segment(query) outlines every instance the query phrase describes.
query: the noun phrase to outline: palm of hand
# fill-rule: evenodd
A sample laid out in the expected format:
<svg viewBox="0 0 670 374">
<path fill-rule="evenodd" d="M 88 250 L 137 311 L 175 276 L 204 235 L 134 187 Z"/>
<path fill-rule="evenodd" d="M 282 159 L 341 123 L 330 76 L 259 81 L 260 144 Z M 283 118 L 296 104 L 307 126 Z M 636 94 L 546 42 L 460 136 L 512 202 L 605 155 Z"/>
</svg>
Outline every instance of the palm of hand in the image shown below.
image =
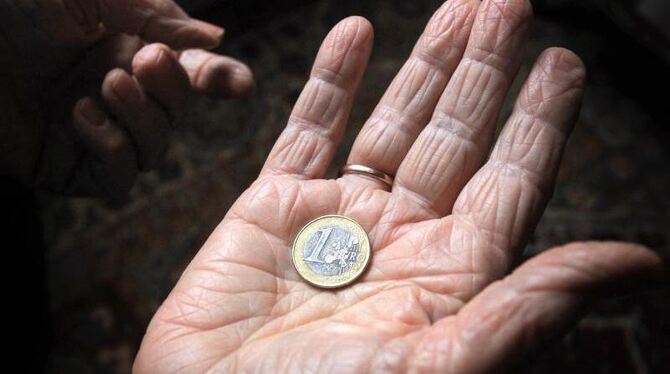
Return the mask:
<svg viewBox="0 0 670 374">
<path fill-rule="evenodd" d="M 489 156 L 488 151 L 503 98 L 516 71 L 530 13 L 528 1 L 450 1 L 435 14 L 408 61 L 357 138 L 348 160 L 396 175 L 391 191 L 378 181 L 352 173 L 335 180 L 322 180 L 338 143 L 371 48 L 371 28 L 366 21 L 354 17 L 339 23 L 326 39 L 316 59 L 311 78 L 296 105 L 288 126 L 272 151 L 258 180 L 240 197 L 193 261 L 152 320 L 135 363 L 136 372 L 367 372 L 372 371 L 483 372 L 503 366 L 538 342 L 558 332 L 576 314 L 582 291 L 656 267 L 659 259 L 638 248 L 620 244 L 576 244 L 550 251 L 524 265 L 502 281 L 493 282 L 505 275 L 544 208 L 580 98 L 584 69 L 574 54 L 554 48 L 542 54 L 522 91 L 516 109 Z M 350 287 L 332 291 L 318 290 L 302 281 L 289 258 L 293 238 L 304 224 L 325 214 L 340 214 L 356 219 L 370 235 L 372 254 L 369 270 Z"/>
<path fill-rule="evenodd" d="M 485 248 L 465 247 L 450 248 L 449 242 L 456 237 L 474 245 L 476 233 L 466 226 L 455 223 L 452 217 L 414 222 L 417 218 L 402 212 L 417 212 L 419 207 L 395 201 L 388 192 L 366 186 L 344 178 L 337 181 L 302 181 L 280 176 L 260 180 L 240 198 L 210 240 L 211 251 L 216 252 L 215 259 L 192 265 L 180 287 L 186 290 L 169 303 L 161 317 L 167 323 L 178 320 L 204 333 L 195 333 L 179 342 L 182 348 L 206 339 L 212 360 L 218 361 L 214 371 L 280 368 L 288 371 L 303 370 L 313 364 L 337 371 L 364 371 L 368 369 L 408 363 L 410 347 L 423 339 L 429 339 L 433 323 L 456 312 L 486 281 L 474 255 L 488 252 Z M 372 266 L 354 286 L 338 291 L 324 292 L 305 283 L 292 268 L 289 255 L 293 237 L 305 220 L 330 212 L 356 217 L 374 239 L 370 246 L 374 249 Z M 204 337 L 207 333 L 217 334 L 216 342 Z M 197 365 L 211 365 L 210 361 L 201 361 Z M 278 212 L 269 218 L 268 212 Z"/>
</svg>

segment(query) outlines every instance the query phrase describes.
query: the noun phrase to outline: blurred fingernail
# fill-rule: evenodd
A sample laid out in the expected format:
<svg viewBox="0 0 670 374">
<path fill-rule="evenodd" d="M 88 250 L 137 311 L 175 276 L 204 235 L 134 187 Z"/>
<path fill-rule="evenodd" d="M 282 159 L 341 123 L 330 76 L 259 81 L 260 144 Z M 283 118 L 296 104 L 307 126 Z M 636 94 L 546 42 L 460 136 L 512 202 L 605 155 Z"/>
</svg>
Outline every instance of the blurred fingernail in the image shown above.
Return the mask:
<svg viewBox="0 0 670 374">
<path fill-rule="evenodd" d="M 166 46 L 159 44 L 153 44 L 142 49 L 135 55 L 133 63 L 137 63 L 146 64 L 159 65 L 165 57 L 167 57 L 168 52 L 166 52 L 167 48 Z"/>
<path fill-rule="evenodd" d="M 218 46 L 221 42 L 225 33 L 224 29 L 216 25 L 206 22 L 194 19 L 191 22 L 192 26 L 199 30 L 204 32 L 208 34 L 211 38 L 211 42 L 209 46 L 214 47 Z"/>
<path fill-rule="evenodd" d="M 105 113 L 101 111 L 93 101 L 89 99 L 85 99 L 80 102 L 79 107 L 79 111 L 85 121 L 89 124 L 93 126 L 101 126 L 105 123 L 106 119 Z"/>
<path fill-rule="evenodd" d="M 135 83 L 131 77 L 127 76 L 122 72 L 118 72 L 119 76 L 114 79 L 112 86 L 112 93 L 119 101 L 131 103 L 136 103 L 140 101 L 141 97 L 137 87 Z"/>
</svg>

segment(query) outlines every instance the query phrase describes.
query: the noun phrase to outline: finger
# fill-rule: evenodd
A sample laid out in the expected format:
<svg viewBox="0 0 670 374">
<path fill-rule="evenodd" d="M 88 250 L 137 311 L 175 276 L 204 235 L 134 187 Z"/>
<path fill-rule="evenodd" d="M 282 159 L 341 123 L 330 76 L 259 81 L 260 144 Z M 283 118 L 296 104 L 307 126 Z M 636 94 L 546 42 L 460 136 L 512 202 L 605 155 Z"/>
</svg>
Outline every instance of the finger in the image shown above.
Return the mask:
<svg viewBox="0 0 670 374">
<path fill-rule="evenodd" d="M 88 157 L 72 179 L 71 185 L 89 192 L 93 190 L 101 190 L 113 199 L 118 200 L 124 197 L 132 186 L 137 175 L 137 163 L 131 141 L 125 131 L 115 124 L 103 110 L 90 98 L 84 98 L 77 103 L 73 112 L 73 124 L 75 129 L 88 153 Z M 74 193 L 79 191 L 70 191 Z"/>
<path fill-rule="evenodd" d="M 130 136 L 135 150 L 139 168 L 143 171 L 149 170 L 158 164 L 167 148 L 170 130 L 170 126 L 166 115 L 157 103 L 145 95 L 139 83 L 123 70 L 115 69 L 108 74 L 102 85 L 102 94 L 105 101 L 112 113 Z"/>
<path fill-rule="evenodd" d="M 325 174 L 343 134 L 350 112 L 354 95 L 366 67 L 372 47 L 373 31 L 368 21 L 360 17 L 349 17 L 338 24 L 325 39 L 317 56 L 310 77 L 289 119 L 287 127 L 279 138 L 271 152 L 260 175 L 279 174 L 286 174 L 304 178 L 319 178 Z"/>
<path fill-rule="evenodd" d="M 248 66 L 230 57 L 222 56 L 203 50 L 192 49 L 182 52 L 179 57 L 179 60 L 189 77 L 191 83 L 191 87 L 197 92 L 220 97 L 242 97 L 247 95 L 254 89 L 254 82 L 253 75 Z"/>
<path fill-rule="evenodd" d="M 399 169 L 393 189 L 395 198 L 413 201 L 425 212 L 421 219 L 443 216 L 449 212 L 458 193 L 485 159 L 493 137 L 497 118 L 508 90 L 521 62 L 522 52 L 528 33 L 532 10 L 528 0 L 485 0 L 480 7 L 464 56 L 438 103 L 430 122 L 418 137 Z"/>
<path fill-rule="evenodd" d="M 489 269 L 494 275 L 507 272 L 506 264 L 522 247 L 535 226 L 544 209 L 552 190 L 564 147 L 578 114 L 582 95 L 585 76 L 585 69 L 579 58 L 569 51 L 557 48 L 545 51 L 539 58 L 524 86 L 512 114 L 504 128 L 488 161 L 462 191 L 454 208 L 454 229 L 474 230 L 483 250 L 478 255 L 483 256 L 482 263 L 488 262 L 495 265 Z M 506 260 L 500 261 L 501 253 Z"/>
<path fill-rule="evenodd" d="M 662 270 L 662 263 L 659 257 L 645 248 L 633 244 L 592 242 L 588 243 L 575 243 L 548 251 L 527 262 L 506 278 L 490 285 L 469 303 L 454 317 L 445 318 L 433 326 L 418 345 L 418 352 L 427 350 L 438 355 L 440 362 L 436 363 L 435 371 L 442 371 L 448 367 L 450 372 L 461 373 L 484 373 L 500 371 L 520 358 L 536 349 L 544 343 L 565 333 L 577 320 L 583 308 L 598 296 L 610 296 L 631 291 L 659 277 Z"/>
<path fill-rule="evenodd" d="M 165 45 L 161 44 L 151 44 L 141 49 L 135 56 L 132 63 L 132 72 L 147 94 L 166 110 L 169 115 L 171 120 L 176 121 L 183 114 L 186 107 L 190 92 L 190 82 L 186 73 L 171 49 Z"/>
<path fill-rule="evenodd" d="M 446 2 L 432 17 L 409 58 L 389 87 L 387 91 L 356 139 L 347 163 L 354 164 L 362 164 L 390 175 L 395 175 L 400 164 L 418 135 L 428 121 L 442 92 L 463 54 L 480 0 L 458 0 Z M 360 178 L 358 174 L 349 177 Z"/>
<path fill-rule="evenodd" d="M 84 30 L 94 31 L 101 22 L 108 31 L 117 32 L 141 36 L 146 42 L 161 42 L 167 44 L 176 49 L 193 48 L 211 48 L 220 44 L 224 33 L 223 28 L 190 18 L 182 9 L 171 0 L 158 1 L 154 0 L 65 0 L 66 8 L 71 10 L 74 18 Z"/>
</svg>

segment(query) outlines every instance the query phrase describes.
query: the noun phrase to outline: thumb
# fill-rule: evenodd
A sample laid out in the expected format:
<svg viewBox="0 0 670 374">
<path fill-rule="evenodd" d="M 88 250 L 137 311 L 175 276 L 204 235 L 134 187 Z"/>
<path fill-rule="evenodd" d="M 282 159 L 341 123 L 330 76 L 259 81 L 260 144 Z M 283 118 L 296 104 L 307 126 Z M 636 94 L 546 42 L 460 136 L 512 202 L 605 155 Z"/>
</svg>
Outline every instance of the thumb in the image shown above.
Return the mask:
<svg viewBox="0 0 670 374">
<path fill-rule="evenodd" d="M 571 244 L 548 251 L 530 260 L 504 279 L 492 284 L 465 306 L 456 317 L 459 330 L 456 344 L 464 349 L 456 372 L 478 373 L 494 371 L 531 352 L 545 341 L 565 333 L 577 320 L 583 307 L 594 297 L 615 295 L 638 288 L 653 278 L 659 277 L 662 270 L 661 258 L 646 248 L 633 244 L 597 242 L 584 242 Z"/>
<path fill-rule="evenodd" d="M 217 26 L 201 21 L 190 18 L 173 0 L 64 0 L 68 9 L 70 9 L 80 24 L 88 31 L 95 31 L 99 24 L 103 24 L 108 31 L 119 32 L 141 36 L 146 42 L 162 42 L 175 49 L 198 48 L 213 48 L 221 42 L 224 30 Z"/>
</svg>

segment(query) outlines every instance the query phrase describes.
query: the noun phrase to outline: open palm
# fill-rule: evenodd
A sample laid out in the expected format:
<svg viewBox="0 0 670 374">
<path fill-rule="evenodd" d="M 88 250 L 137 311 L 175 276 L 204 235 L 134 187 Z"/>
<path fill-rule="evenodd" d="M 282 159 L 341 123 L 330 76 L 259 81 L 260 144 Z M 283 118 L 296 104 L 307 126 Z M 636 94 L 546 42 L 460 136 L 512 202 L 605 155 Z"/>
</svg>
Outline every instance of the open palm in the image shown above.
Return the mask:
<svg viewBox="0 0 670 374">
<path fill-rule="evenodd" d="M 322 179 L 343 133 L 354 95 L 373 45 L 370 23 L 356 16 L 342 21 L 327 37 L 317 57 L 311 78 L 259 178 L 239 199 L 190 265 L 151 323 L 134 366 L 137 372 L 318 372 L 419 371 L 482 372 L 504 367 L 539 341 L 557 333 L 573 320 L 586 292 L 615 280 L 624 282 L 658 265 L 657 257 L 633 245 L 609 243 L 580 243 L 549 251 L 497 282 L 509 271 L 542 212 L 551 191 L 564 144 L 578 111 L 585 71 L 577 56 L 566 50 L 552 49 L 542 54 L 525 85 L 513 113 L 491 152 L 497 116 L 510 84 L 518 68 L 532 10 L 527 0 L 452 0 L 434 15 L 411 55 L 356 140 L 349 161 L 396 175 L 392 188 L 365 176 L 349 174 L 335 180 Z M 340 214 L 356 219 L 369 234 L 373 254 L 368 271 L 350 287 L 337 290 L 316 289 L 302 280 L 293 267 L 290 256 L 292 241 L 304 223 L 325 214 Z"/>
</svg>

